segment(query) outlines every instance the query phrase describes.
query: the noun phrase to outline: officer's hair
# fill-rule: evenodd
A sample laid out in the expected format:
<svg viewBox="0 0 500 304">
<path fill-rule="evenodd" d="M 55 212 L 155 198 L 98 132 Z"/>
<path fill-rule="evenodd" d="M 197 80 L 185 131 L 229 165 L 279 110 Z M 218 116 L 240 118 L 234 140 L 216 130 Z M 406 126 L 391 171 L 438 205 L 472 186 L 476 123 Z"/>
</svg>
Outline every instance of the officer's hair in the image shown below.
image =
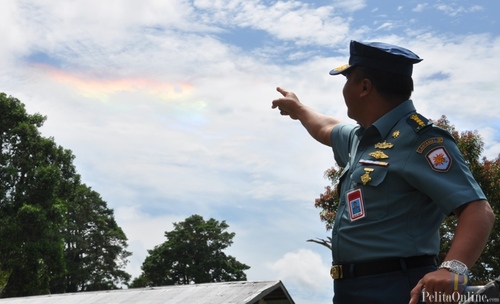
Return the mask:
<svg viewBox="0 0 500 304">
<path fill-rule="evenodd" d="M 392 101 L 400 103 L 409 99 L 414 88 L 411 76 L 405 76 L 388 72 L 373 69 L 362 66 L 357 66 L 353 74 L 357 82 L 359 82 L 366 78 L 370 80 L 372 84 L 380 95 L 382 95 Z"/>
</svg>

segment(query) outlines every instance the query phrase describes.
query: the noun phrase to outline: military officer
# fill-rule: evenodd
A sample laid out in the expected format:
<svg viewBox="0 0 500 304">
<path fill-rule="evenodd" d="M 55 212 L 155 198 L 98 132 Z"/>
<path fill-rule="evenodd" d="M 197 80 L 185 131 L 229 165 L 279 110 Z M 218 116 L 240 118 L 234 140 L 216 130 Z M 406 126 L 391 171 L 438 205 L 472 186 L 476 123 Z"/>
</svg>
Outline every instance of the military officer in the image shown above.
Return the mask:
<svg viewBox="0 0 500 304">
<path fill-rule="evenodd" d="M 417 112 L 410 97 L 413 90 L 412 66 L 423 59 L 406 48 L 378 42 L 366 43 L 351 41 L 349 63 L 332 70 L 330 75 L 344 75 L 346 79 L 343 92 L 348 115 L 359 125 L 345 124 L 335 118 L 318 113 L 301 103 L 295 94 L 280 87 L 276 89 L 284 96 L 273 101 L 272 107 L 279 109 L 281 114 L 300 121 L 313 138 L 332 148 L 336 162 L 344 170 L 340 179 L 339 206 L 332 233 L 333 263 L 331 274 L 334 279 L 334 304 L 377 303 L 416 303 L 421 300 L 428 303 L 453 302 L 467 280 L 468 270 L 481 254 L 493 225 L 494 214 L 482 191 L 473 177 L 451 135 L 446 131 L 434 126 L 423 116 Z M 440 240 L 438 231 L 444 217 L 454 212 L 459 218 L 451 248 L 441 265 L 436 261 Z"/>
</svg>

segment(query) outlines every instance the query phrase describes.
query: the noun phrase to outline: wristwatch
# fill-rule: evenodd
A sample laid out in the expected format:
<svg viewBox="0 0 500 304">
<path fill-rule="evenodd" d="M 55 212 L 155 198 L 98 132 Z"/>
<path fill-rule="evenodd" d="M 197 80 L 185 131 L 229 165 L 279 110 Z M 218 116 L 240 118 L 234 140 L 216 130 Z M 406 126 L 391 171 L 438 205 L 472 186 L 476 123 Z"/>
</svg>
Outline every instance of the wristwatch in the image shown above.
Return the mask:
<svg viewBox="0 0 500 304">
<path fill-rule="evenodd" d="M 443 268 L 448 270 L 451 272 L 461 275 L 468 275 L 469 273 L 467 266 L 463 263 L 457 260 L 448 260 L 450 261 L 445 261 L 439 266 L 439 270 Z"/>
</svg>

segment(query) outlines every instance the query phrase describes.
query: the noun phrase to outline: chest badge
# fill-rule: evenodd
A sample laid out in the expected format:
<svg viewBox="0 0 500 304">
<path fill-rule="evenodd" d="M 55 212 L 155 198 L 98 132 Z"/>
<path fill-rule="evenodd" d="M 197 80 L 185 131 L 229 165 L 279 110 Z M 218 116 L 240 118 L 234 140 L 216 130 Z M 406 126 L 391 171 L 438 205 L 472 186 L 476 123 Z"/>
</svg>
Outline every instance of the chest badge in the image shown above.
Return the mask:
<svg viewBox="0 0 500 304">
<path fill-rule="evenodd" d="M 391 143 L 389 143 L 386 141 L 383 142 L 375 144 L 374 148 L 375 147 L 377 149 L 389 149 L 393 147 L 395 145 Z"/>
<path fill-rule="evenodd" d="M 365 211 L 363 198 L 362 194 L 361 189 L 357 189 L 347 193 L 347 199 L 349 210 L 350 220 L 353 221 L 360 219 L 365 217 Z"/>
<path fill-rule="evenodd" d="M 394 138 L 398 138 L 400 134 L 400 132 L 401 131 L 397 130 L 393 132 L 392 137 Z"/>
<path fill-rule="evenodd" d="M 390 157 L 387 155 L 382 151 L 378 150 L 379 151 L 376 151 L 369 153 L 369 157 L 370 156 L 376 159 L 386 159 Z"/>
<path fill-rule="evenodd" d="M 364 168 L 365 173 L 361 176 L 361 180 L 363 184 L 364 185 L 365 185 L 372 180 L 369 174 L 375 170 L 372 168 Z"/>
</svg>

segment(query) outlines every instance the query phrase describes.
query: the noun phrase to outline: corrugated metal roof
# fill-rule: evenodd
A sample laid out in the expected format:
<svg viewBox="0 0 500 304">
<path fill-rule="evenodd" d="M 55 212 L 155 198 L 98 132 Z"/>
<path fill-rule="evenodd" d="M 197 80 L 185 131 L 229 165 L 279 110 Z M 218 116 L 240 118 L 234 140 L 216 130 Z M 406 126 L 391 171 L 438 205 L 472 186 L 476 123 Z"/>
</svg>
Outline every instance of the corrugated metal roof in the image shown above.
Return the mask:
<svg viewBox="0 0 500 304">
<path fill-rule="evenodd" d="M 70 293 L 2 299 L 0 299 L 0 304 L 24 304 L 28 303 L 51 304 L 64 304 L 68 303 L 89 304 L 102 304 L 116 303 L 124 304 L 128 303 L 139 304 L 146 303 L 150 304 L 157 303 L 182 304 L 256 304 L 261 300 L 264 300 L 259 303 L 274 304 L 294 304 L 294 303 L 281 281 L 243 281 L 239 282 L 209 283 L 204 284 L 182 285 L 129 289 L 105 291 Z"/>
</svg>

